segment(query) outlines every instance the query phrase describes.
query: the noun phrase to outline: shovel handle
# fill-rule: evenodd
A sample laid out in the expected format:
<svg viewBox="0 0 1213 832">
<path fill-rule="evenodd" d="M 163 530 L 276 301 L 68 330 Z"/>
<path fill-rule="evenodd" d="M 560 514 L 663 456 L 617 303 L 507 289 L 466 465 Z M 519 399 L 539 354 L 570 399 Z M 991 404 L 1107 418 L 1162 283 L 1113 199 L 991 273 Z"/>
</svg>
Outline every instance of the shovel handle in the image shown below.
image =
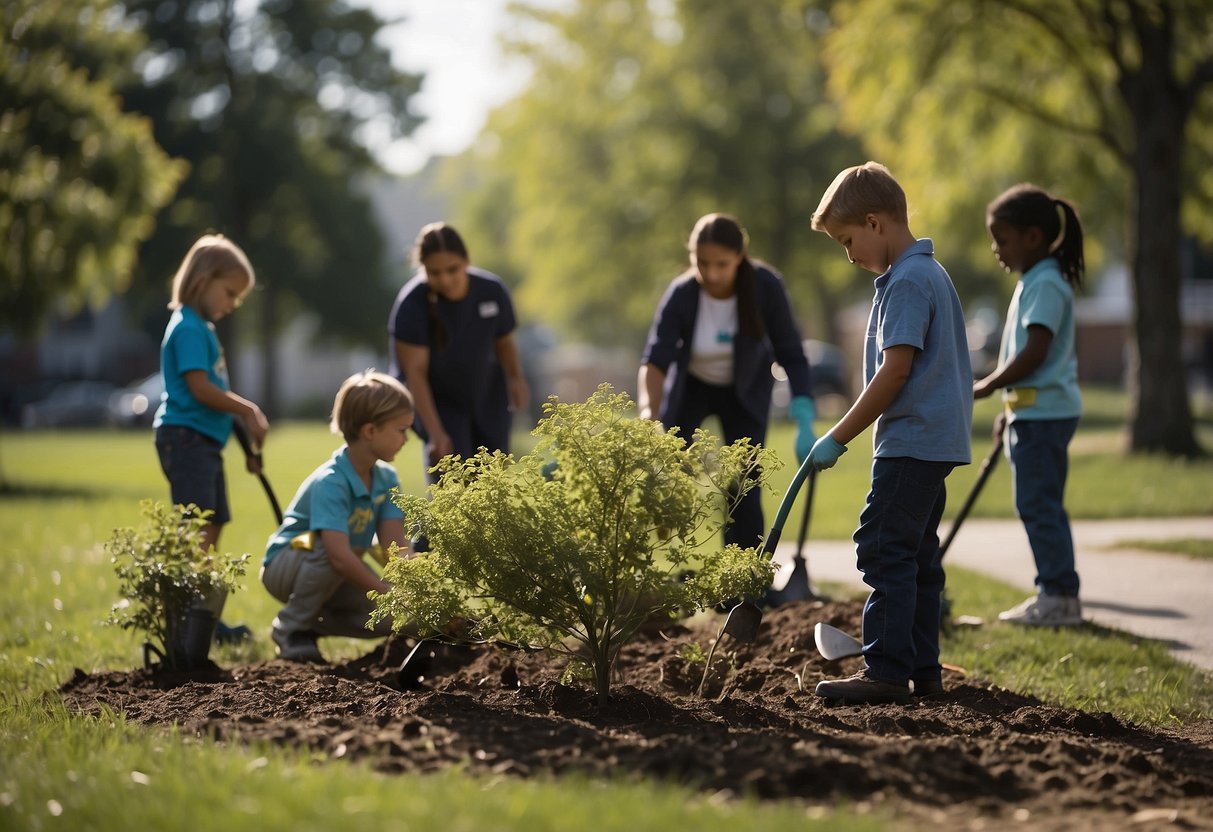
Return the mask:
<svg viewBox="0 0 1213 832">
<path fill-rule="evenodd" d="M 954 537 L 976 501 L 990 475 L 996 466 L 1003 447 L 1003 439 L 1000 435 L 996 440 L 989 454 L 982 460 L 979 475 L 960 510 L 952 524 L 948 534 L 940 547 L 940 555 L 945 554 L 951 544 Z"/>
<path fill-rule="evenodd" d="M 811 513 L 816 484 L 817 472 L 812 470 L 808 477 L 808 489 L 806 495 L 797 541 L 797 546 L 795 556 L 797 558 L 801 558 L 808 531 L 809 522 Z"/>
<path fill-rule="evenodd" d="M 246 428 L 238 417 L 233 422 L 233 432 L 246 457 L 262 462 L 262 455 L 254 449 Z M 264 473 L 259 473 L 258 477 L 272 509 L 277 522 L 280 526 L 285 518 L 273 489 Z"/>
<path fill-rule="evenodd" d="M 763 546 L 763 554 L 769 558 L 773 557 L 782 533 L 782 530 L 794 502 L 804 481 L 809 475 L 812 468 L 809 462 L 810 457 L 806 456 L 793 478 L 782 500 Z"/>
</svg>

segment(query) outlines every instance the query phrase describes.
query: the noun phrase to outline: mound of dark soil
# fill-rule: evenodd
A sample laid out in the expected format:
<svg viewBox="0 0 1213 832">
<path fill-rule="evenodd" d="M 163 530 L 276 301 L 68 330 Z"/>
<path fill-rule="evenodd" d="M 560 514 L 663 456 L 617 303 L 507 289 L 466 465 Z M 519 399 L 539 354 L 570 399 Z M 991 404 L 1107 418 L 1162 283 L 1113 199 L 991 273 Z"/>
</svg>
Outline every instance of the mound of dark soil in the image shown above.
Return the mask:
<svg viewBox="0 0 1213 832">
<path fill-rule="evenodd" d="M 104 706 L 123 711 L 131 721 L 149 725 L 177 724 L 185 731 L 226 741 L 273 741 L 344 759 L 363 759 L 384 772 L 433 771 L 458 763 L 471 771 L 522 776 L 563 773 L 660 778 L 711 791 L 820 803 L 840 801 L 885 807 L 919 821 L 950 824 L 952 828 L 1109 829 L 1213 828 L 1213 723 L 1203 722 L 1173 732 L 1127 726 L 1110 715 L 1059 708 L 949 672 L 944 695 L 903 706 L 827 706 L 811 693 L 817 681 L 854 672 L 860 659 L 826 662 L 813 649 L 812 626 L 819 619 L 858 633 L 860 606 L 855 602 L 803 602 L 766 613 L 758 641 L 745 646 L 723 639 L 702 698 L 696 695 L 704 665 L 691 665 L 679 650 L 694 641 L 706 652 L 720 621 L 653 632 L 631 645 L 621 658 L 609 705 L 601 708 L 589 687 L 560 685 L 562 664 L 538 653 L 423 645 L 406 675 L 398 671 L 412 644 L 393 639 L 357 661 L 328 667 L 275 661 L 177 674 L 141 670 L 88 675 L 80 671 L 60 689 L 69 706 L 92 713 Z"/>
</svg>

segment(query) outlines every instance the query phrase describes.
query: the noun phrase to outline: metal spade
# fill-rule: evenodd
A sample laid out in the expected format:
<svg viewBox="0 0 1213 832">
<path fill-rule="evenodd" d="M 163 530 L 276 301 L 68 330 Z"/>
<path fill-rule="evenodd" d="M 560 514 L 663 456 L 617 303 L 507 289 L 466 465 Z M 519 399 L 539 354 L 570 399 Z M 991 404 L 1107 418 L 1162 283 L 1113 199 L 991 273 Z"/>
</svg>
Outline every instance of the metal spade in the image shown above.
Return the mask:
<svg viewBox="0 0 1213 832">
<path fill-rule="evenodd" d="M 831 625 L 819 621 L 814 627 L 814 641 L 819 652 L 826 660 L 836 660 L 862 654 L 863 646 L 861 642 L 844 631 Z"/>
</svg>

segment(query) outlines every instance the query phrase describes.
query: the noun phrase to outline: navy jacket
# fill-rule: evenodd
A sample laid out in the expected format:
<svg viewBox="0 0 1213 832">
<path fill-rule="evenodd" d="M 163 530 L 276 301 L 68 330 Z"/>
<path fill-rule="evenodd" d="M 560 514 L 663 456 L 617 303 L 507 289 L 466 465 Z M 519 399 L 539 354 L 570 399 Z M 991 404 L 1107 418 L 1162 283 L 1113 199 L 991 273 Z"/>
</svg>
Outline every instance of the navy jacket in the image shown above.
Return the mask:
<svg viewBox="0 0 1213 832">
<path fill-rule="evenodd" d="M 784 285 L 780 276 L 768 267 L 755 262 L 757 288 L 756 297 L 765 332 L 761 340 L 738 333 L 734 340 L 734 388 L 739 400 L 750 413 L 765 424 L 768 419 L 774 380 L 771 371 L 771 363 L 778 362 L 786 371 L 793 396 L 811 396 L 810 370 Z M 666 373 L 662 405 L 658 420 L 667 425 L 669 414 L 679 412 L 685 391 L 692 339 L 698 311 L 700 287 L 694 272 L 687 272 L 673 280 L 663 296 L 652 323 L 641 364 L 651 364 Z"/>
</svg>

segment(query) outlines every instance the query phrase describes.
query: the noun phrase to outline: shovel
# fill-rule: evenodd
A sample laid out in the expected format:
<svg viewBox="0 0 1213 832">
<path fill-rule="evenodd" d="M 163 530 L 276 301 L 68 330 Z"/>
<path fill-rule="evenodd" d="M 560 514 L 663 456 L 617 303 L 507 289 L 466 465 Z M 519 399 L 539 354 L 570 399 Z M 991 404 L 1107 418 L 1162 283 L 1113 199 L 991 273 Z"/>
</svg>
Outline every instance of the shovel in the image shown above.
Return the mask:
<svg viewBox="0 0 1213 832">
<path fill-rule="evenodd" d="M 733 607 L 726 618 L 722 631 L 740 642 L 747 643 L 754 641 L 761 623 L 763 613 L 757 604 L 748 600 L 740 603 Z M 771 528 L 765 539 L 762 553 L 769 558 L 773 557 L 779 541 L 784 524 L 801 486 L 811 470 L 808 456 L 797 471 L 782 500 Z M 807 568 L 805 575 L 807 584 Z"/>
<path fill-rule="evenodd" d="M 233 423 L 233 431 L 246 457 L 261 460 L 261 454 L 253 448 L 251 440 L 243 423 L 238 417 Z M 258 473 L 258 477 L 276 518 L 277 523 L 281 525 L 284 519 L 282 511 L 274 492 L 267 478 L 264 473 Z"/>
<path fill-rule="evenodd" d="M 808 477 L 808 485 L 794 558 L 791 564 L 790 574 L 781 583 L 779 574 L 765 595 L 766 606 L 775 607 L 789 603 L 811 599 L 817 597 L 812 590 L 807 567 L 807 560 L 802 553 L 807 536 L 816 482 L 816 472 L 812 471 Z"/>
<path fill-rule="evenodd" d="M 826 623 L 820 622 L 815 625 L 814 638 L 819 653 L 828 660 L 834 660 L 862 654 L 862 642 L 843 631 Z M 1002 451 L 1003 441 L 999 435 L 988 455 L 982 461 L 979 475 L 960 510 L 940 548 L 940 558 L 942 559 L 995 467 Z"/>
</svg>

